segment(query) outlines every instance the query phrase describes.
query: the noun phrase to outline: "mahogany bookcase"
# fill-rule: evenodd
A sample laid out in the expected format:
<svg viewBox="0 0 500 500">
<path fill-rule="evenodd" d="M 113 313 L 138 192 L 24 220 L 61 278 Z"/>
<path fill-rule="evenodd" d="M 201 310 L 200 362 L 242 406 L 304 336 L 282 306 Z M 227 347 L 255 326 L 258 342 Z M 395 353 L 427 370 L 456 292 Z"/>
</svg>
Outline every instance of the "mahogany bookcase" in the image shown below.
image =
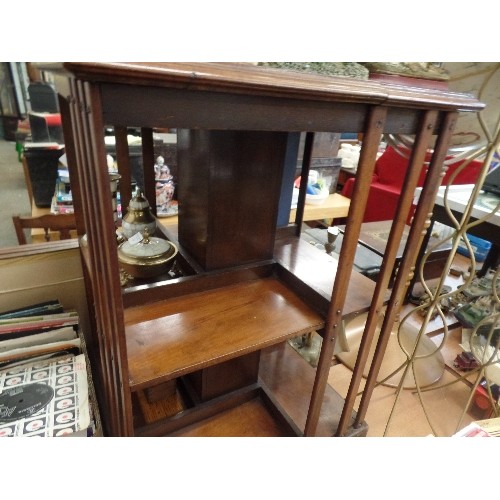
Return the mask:
<svg viewBox="0 0 500 500">
<path fill-rule="evenodd" d="M 87 342 L 106 436 L 194 435 L 239 434 L 228 422 L 231 412 L 260 405 L 266 416 L 249 418 L 249 425 L 273 421 L 263 435 L 336 436 L 367 434 L 364 418 L 386 339 L 408 285 L 443 172 L 443 164 L 458 112 L 477 112 L 484 106 L 472 97 L 441 90 L 292 72 L 239 63 L 40 63 L 41 68 L 53 73 L 58 92 L 86 284 L 93 323 Z M 179 219 L 176 231 L 158 229 L 180 246 L 177 264 L 182 276 L 122 286 L 106 159 L 104 127 L 114 127 L 123 208 L 131 198 L 131 177 L 126 136 L 129 127 L 141 128 L 146 198 L 154 201 L 154 165 L 153 129 L 175 129 L 177 133 Z M 362 133 L 362 149 L 344 239 L 338 263 L 300 239 L 306 184 L 300 193 L 295 224 L 278 228 L 276 223 L 291 133 L 307 132 L 302 174 L 307 179 L 314 132 Z M 374 283 L 353 271 L 353 260 L 379 144 L 384 133 L 415 135 L 415 141 L 398 213 L 408 213 L 426 151 L 431 144 L 434 152 L 394 286 L 389 292 L 388 286 L 406 217 L 393 220 L 379 279 Z M 333 394 L 326 380 L 343 319 L 363 311 L 369 314 L 347 398 Z M 138 395 L 168 386 L 175 379 L 189 404 L 152 422 L 138 419 Z M 318 365 L 302 376 L 283 363 L 298 361 L 284 353 L 288 339 L 317 330 L 323 338 Z M 387 304 L 383 330 L 361 406 L 354 412 L 354 403 L 382 305 Z M 217 428 L 218 419 L 227 423 Z"/>
</svg>

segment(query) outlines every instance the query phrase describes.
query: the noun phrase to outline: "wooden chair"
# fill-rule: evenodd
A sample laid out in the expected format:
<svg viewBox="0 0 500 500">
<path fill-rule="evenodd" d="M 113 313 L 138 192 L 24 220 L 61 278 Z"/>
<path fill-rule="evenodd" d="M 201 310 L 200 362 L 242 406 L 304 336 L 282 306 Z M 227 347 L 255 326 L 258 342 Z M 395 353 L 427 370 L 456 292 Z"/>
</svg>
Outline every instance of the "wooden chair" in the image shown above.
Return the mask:
<svg viewBox="0 0 500 500">
<path fill-rule="evenodd" d="M 70 239 L 72 236 L 70 230 L 76 230 L 76 220 L 74 214 L 46 214 L 41 216 L 24 216 L 14 215 L 12 218 L 18 240 L 20 245 L 27 244 L 26 237 L 24 231 L 26 229 L 43 229 L 45 234 L 45 240 L 50 242 L 51 238 L 50 231 L 59 233 L 59 239 Z"/>
</svg>

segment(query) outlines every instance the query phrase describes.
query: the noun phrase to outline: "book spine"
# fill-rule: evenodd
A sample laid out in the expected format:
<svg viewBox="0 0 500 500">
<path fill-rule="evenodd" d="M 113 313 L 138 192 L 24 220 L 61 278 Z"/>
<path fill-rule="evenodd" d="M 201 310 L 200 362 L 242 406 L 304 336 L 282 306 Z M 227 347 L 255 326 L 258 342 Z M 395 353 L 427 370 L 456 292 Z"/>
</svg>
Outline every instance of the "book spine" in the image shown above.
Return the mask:
<svg viewBox="0 0 500 500">
<path fill-rule="evenodd" d="M 69 315 L 65 314 L 61 315 L 56 315 L 50 316 L 29 318 L 29 321 L 18 321 L 20 322 L 9 321 L 5 323 L 0 322 L 0 335 L 9 333 L 24 332 L 42 330 L 49 328 L 56 328 L 60 327 L 78 325 L 79 319 L 78 314 L 76 313 Z"/>
<path fill-rule="evenodd" d="M 38 316 L 46 314 L 50 314 L 63 313 L 64 311 L 62 305 L 56 300 L 44 302 L 33 305 L 29 307 L 21 308 L 0 313 L 0 320 L 6 319 L 27 317 Z"/>
</svg>

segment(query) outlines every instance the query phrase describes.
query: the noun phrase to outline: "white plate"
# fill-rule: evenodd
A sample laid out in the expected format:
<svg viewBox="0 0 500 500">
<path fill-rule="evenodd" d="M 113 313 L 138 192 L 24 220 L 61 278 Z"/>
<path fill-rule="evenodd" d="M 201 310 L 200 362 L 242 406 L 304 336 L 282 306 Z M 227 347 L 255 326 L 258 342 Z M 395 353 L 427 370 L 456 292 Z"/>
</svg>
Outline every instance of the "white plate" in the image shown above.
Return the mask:
<svg viewBox="0 0 500 500">
<path fill-rule="evenodd" d="M 164 217 L 168 217 L 177 216 L 178 214 L 178 205 L 171 205 L 173 206 L 169 206 L 166 210 L 158 211 L 156 216 L 160 218 Z"/>
</svg>

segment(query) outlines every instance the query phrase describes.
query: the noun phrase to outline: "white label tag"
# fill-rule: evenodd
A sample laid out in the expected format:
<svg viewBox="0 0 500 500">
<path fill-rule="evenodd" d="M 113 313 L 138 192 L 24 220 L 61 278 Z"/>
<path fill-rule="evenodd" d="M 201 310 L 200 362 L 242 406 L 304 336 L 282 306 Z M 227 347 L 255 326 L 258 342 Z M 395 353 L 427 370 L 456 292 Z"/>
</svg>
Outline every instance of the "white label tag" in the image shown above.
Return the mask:
<svg viewBox="0 0 500 500">
<path fill-rule="evenodd" d="M 133 245 L 140 243 L 143 239 L 143 235 L 139 232 L 138 232 L 128 239 L 129 243 Z"/>
</svg>

